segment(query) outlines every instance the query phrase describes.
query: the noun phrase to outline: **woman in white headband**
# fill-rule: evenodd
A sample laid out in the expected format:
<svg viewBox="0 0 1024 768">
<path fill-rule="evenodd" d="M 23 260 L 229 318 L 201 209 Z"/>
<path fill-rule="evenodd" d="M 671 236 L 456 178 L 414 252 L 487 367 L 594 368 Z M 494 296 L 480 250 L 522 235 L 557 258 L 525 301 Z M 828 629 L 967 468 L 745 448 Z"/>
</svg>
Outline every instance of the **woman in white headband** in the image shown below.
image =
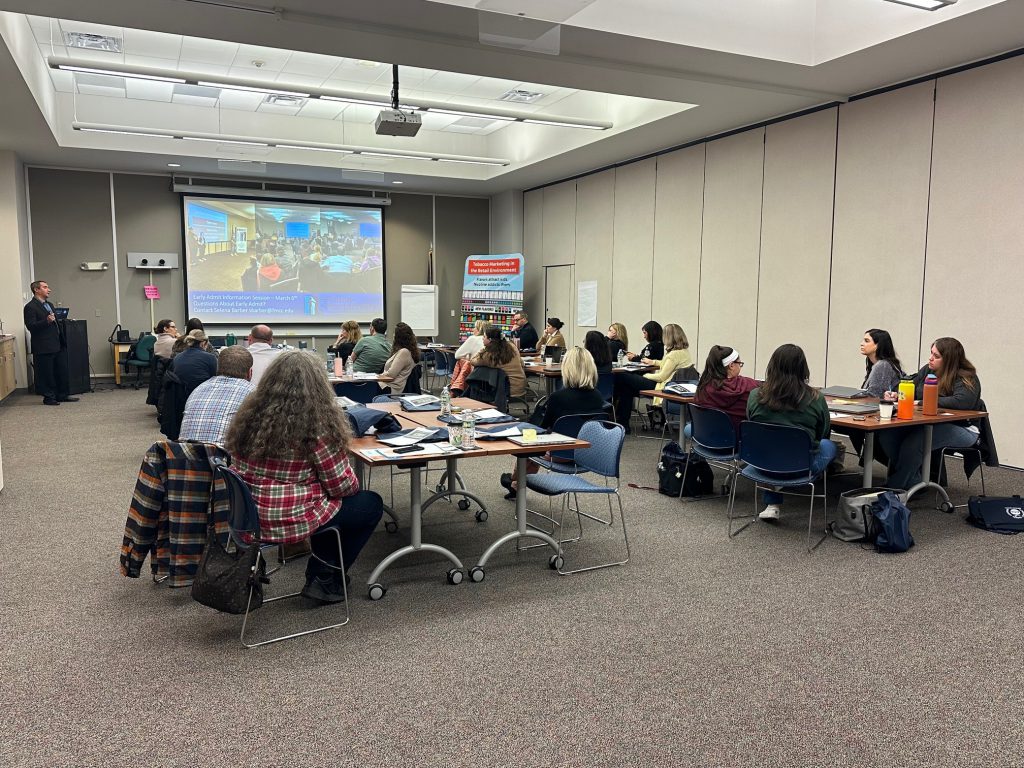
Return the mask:
<svg viewBox="0 0 1024 768">
<path fill-rule="evenodd" d="M 754 379 L 741 375 L 744 364 L 738 351 L 730 347 L 717 345 L 711 347 L 699 381 L 695 400 L 697 404 L 724 411 L 728 414 L 737 432 L 741 421 L 746 419 L 748 394 L 759 386 Z"/>
</svg>

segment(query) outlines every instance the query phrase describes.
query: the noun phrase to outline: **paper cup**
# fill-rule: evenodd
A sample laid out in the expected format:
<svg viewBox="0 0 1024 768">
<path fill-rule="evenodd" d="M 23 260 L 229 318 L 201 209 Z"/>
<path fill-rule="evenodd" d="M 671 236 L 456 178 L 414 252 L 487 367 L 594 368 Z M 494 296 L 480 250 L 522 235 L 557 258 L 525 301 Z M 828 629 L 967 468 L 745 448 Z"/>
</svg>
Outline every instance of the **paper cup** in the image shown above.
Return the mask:
<svg viewBox="0 0 1024 768">
<path fill-rule="evenodd" d="M 881 402 L 879 405 L 879 418 L 888 420 L 893 418 L 894 410 L 895 407 L 893 403 L 889 402 Z"/>
<path fill-rule="evenodd" d="M 522 437 L 523 441 L 527 443 L 531 443 L 536 442 L 537 438 L 537 433 L 536 429 L 531 429 L 527 428 L 522 430 Z"/>
<path fill-rule="evenodd" d="M 544 359 L 545 365 L 549 367 L 553 365 L 553 358 L 551 357 L 547 357 L 545 358 Z"/>
</svg>

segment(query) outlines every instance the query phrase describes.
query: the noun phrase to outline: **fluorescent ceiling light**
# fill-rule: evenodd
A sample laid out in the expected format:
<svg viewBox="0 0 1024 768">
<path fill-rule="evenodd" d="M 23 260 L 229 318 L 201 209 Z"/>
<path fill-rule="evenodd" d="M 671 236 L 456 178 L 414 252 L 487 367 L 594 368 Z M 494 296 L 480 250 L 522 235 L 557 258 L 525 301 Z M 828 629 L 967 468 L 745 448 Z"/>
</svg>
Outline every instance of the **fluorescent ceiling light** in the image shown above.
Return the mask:
<svg viewBox="0 0 1024 768">
<path fill-rule="evenodd" d="M 152 138 L 175 138 L 172 136 L 137 131 L 114 129 L 92 128 L 80 128 L 79 130 L 83 132 L 137 136 Z"/>
<path fill-rule="evenodd" d="M 236 145 L 258 147 L 269 147 L 273 145 L 265 142 L 253 141 L 219 137 L 205 137 L 197 136 L 181 135 L 177 138 L 188 141 L 206 142 L 211 143 Z M 137 135 L 145 135 L 143 134 L 134 134 Z"/>
<path fill-rule="evenodd" d="M 383 108 L 391 108 L 390 102 L 386 102 L 350 97 L 346 97 L 327 95 L 322 95 L 317 98 L 326 101 L 339 102 L 371 106 Z"/>
<path fill-rule="evenodd" d="M 506 163 L 500 160 L 489 160 L 482 158 L 467 159 L 457 158 L 437 158 L 437 161 L 442 162 L 483 165 L 505 165 Z"/>
<path fill-rule="evenodd" d="M 431 114 L 442 114 L 463 117 L 470 117 L 491 120 L 514 122 L 520 119 L 512 116 L 484 113 L 486 112 L 476 112 L 430 107 L 428 108 L 419 108 Z"/>
<path fill-rule="evenodd" d="M 924 10 L 933 11 L 955 4 L 958 0 L 886 0 L 889 2 L 908 6 Z"/>
<path fill-rule="evenodd" d="M 293 144 L 283 142 L 275 145 L 277 147 L 282 148 L 323 152 L 346 154 L 353 154 L 352 150 L 338 148 L 325 146 L 312 146 Z"/>
<path fill-rule="evenodd" d="M 593 125 L 581 123 L 571 123 L 560 121 L 555 121 L 536 118 L 523 118 L 520 122 L 531 124 L 561 127 L 567 127 L 583 129 L 598 130 L 606 129 L 598 125 Z"/>
<path fill-rule="evenodd" d="M 255 86 L 244 85 L 227 82 L 220 82 L 200 80 L 197 85 L 207 87 L 273 95 L 291 96 L 305 98 L 309 98 L 311 94 L 303 92 L 279 89 L 271 87 Z M 135 75 L 125 73 L 124 77 L 134 77 Z M 180 82 L 187 82 L 183 80 Z"/>
<path fill-rule="evenodd" d="M 361 151 L 357 154 L 364 156 L 376 157 L 392 159 L 402 159 L 430 161 L 438 159 L 430 156 L 410 155 L 373 151 Z"/>
<path fill-rule="evenodd" d="M 146 74 L 133 74 L 109 69 L 74 65 L 61 65 L 56 68 L 63 71 L 119 77 L 129 77 L 135 79 L 183 84 L 187 83 L 186 79 L 180 77 Z"/>
</svg>

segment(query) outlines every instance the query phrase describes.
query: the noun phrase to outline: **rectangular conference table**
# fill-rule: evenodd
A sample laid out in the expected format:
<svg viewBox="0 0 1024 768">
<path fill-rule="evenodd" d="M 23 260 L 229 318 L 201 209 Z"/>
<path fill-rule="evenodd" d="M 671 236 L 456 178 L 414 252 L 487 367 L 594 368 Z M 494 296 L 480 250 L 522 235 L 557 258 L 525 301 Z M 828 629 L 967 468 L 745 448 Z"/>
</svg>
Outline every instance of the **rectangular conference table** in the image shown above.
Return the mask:
<svg viewBox="0 0 1024 768">
<path fill-rule="evenodd" d="M 524 370 L 528 376 L 541 376 L 545 378 L 546 394 L 550 395 L 554 390 L 556 381 L 562 379 L 561 363 L 556 363 L 549 366 L 543 363 L 542 359 L 535 357 L 523 358 Z M 634 366 L 632 367 L 612 367 L 613 374 L 632 373 L 646 373 L 657 370 L 657 366 Z"/>
<path fill-rule="evenodd" d="M 924 428 L 925 436 L 922 457 L 922 480 L 907 491 L 908 500 L 919 492 L 928 488 L 936 490 L 948 505 L 949 499 L 945 489 L 930 480 L 933 429 L 935 424 L 963 421 L 988 416 L 986 411 L 975 411 L 940 409 L 935 417 L 922 414 L 920 405 L 916 405 L 912 419 L 907 420 L 895 418 L 882 420 L 878 414 L 862 415 L 844 414 L 830 416 L 832 425 L 864 433 L 862 487 L 873 487 L 874 438 L 878 431 L 919 426 Z M 693 402 L 695 395 L 683 395 L 645 390 L 640 394 L 659 397 L 684 404 Z M 685 406 L 680 419 L 679 442 L 683 445 L 683 431 L 685 427 Z M 857 403 L 869 404 L 877 401 L 871 398 L 856 399 Z M 829 403 L 843 398 L 825 397 Z"/>
<path fill-rule="evenodd" d="M 450 487 L 423 502 L 421 470 L 426 463 L 444 460 L 448 465 L 449 487 L 456 476 L 458 459 L 511 455 L 516 457 L 518 477 L 526 477 L 528 457 L 546 454 L 548 445 L 522 446 L 507 440 L 478 441 L 478 448 L 467 450 L 458 449 L 444 453 L 416 454 L 397 454 L 370 435 L 351 440 L 350 450 L 357 463 L 357 469 L 362 484 L 364 467 L 395 466 L 410 469 L 410 499 L 411 531 L 410 544 L 400 547 L 388 555 L 374 568 L 367 581 L 369 599 L 380 600 L 386 592 L 386 587 L 379 581 L 383 572 L 402 557 L 421 551 L 434 552 L 447 558 L 455 566 L 447 571 L 448 583 L 459 584 L 465 575 L 462 563 L 454 553 L 443 546 L 422 542 L 422 514 L 424 509 L 439 498 L 447 498 L 452 494 L 474 497 L 465 490 L 454 492 Z M 516 500 L 517 529 L 499 537 L 485 551 L 477 563 L 468 573 L 471 580 L 477 582 L 484 580 L 486 563 L 495 552 L 506 543 L 522 538 L 537 538 L 555 549 L 550 562 L 562 554 L 560 544 L 549 535 L 527 526 L 526 493 L 519 493 Z M 368 406 L 393 413 L 405 429 L 420 426 L 449 426 L 438 420 L 439 412 L 403 412 L 398 404 L 381 403 Z M 465 408 L 475 409 L 490 408 L 488 404 L 465 398 L 456 398 L 452 404 Z M 586 441 L 574 440 L 557 446 L 560 450 L 590 447 Z"/>
</svg>

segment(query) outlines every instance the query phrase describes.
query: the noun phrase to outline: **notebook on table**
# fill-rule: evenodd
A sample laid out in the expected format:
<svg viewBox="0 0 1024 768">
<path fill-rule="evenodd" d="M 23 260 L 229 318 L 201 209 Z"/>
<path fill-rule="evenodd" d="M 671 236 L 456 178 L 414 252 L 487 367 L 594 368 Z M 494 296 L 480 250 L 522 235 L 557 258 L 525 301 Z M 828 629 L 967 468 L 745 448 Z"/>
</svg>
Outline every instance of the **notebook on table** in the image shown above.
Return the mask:
<svg viewBox="0 0 1024 768">
<path fill-rule="evenodd" d="M 576 441 L 576 438 L 556 433 L 538 434 L 534 439 L 527 441 L 521 436 L 518 437 L 514 436 L 507 437 L 509 441 L 521 446 L 546 445 L 572 443 Z"/>
<path fill-rule="evenodd" d="M 861 415 L 875 413 L 879 411 L 879 407 L 877 403 L 828 403 L 829 410 L 836 413 L 857 415 Z"/>
<path fill-rule="evenodd" d="M 857 398 L 872 397 L 871 393 L 862 389 L 838 385 L 834 385 L 820 390 L 823 395 L 827 396 L 847 398 Z"/>
</svg>

